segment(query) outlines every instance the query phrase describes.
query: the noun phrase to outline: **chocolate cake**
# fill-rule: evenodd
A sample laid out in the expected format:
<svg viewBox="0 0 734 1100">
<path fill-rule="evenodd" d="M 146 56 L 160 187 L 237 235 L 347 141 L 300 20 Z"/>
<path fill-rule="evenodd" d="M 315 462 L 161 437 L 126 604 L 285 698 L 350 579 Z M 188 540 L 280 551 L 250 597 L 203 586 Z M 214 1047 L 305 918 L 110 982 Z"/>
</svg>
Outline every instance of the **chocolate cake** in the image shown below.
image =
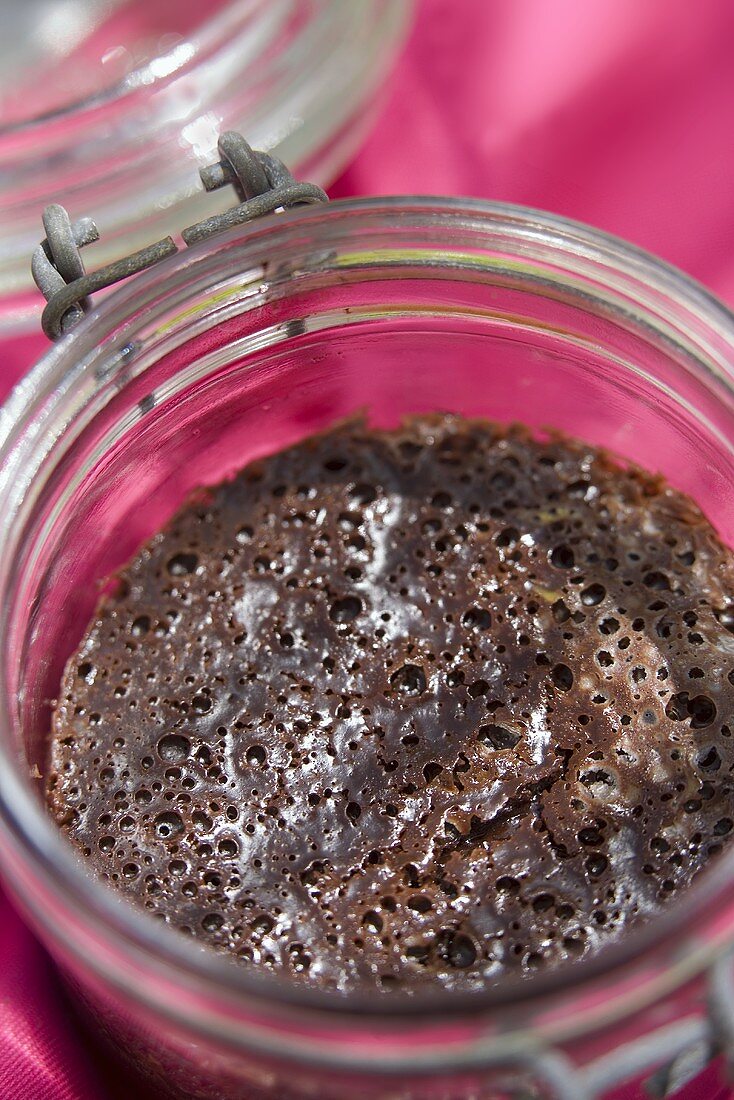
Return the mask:
<svg viewBox="0 0 734 1100">
<path fill-rule="evenodd" d="M 436 415 L 414 419 L 391 432 L 352 422 L 264 459 L 187 505 L 120 573 L 116 593 L 104 600 L 66 671 L 54 717 L 47 785 L 49 809 L 91 870 L 158 918 L 249 967 L 285 973 L 294 981 L 328 989 L 478 987 L 594 953 L 671 904 L 728 840 L 733 826 L 734 561 L 696 505 L 661 480 L 567 437 L 536 438 L 526 429 Z"/>
</svg>

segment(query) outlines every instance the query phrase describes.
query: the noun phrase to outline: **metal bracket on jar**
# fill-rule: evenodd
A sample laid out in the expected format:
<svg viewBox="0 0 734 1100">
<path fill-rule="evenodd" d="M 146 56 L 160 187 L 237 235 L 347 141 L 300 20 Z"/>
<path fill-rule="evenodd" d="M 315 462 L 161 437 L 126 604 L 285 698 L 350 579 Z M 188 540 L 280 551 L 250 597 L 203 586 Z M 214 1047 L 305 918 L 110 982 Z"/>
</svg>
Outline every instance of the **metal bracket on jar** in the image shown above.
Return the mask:
<svg viewBox="0 0 734 1100">
<path fill-rule="evenodd" d="M 722 1082 L 734 1080 L 734 950 L 726 950 L 708 968 L 702 1010 L 699 1006 L 683 1017 L 666 1023 L 653 1031 L 640 1034 L 582 1066 L 577 1065 L 569 1055 L 552 1047 L 524 1050 L 503 1065 L 505 1069 L 515 1070 L 523 1084 L 511 1085 L 504 1091 L 517 1100 L 600 1100 L 633 1083 L 638 1084 L 640 1093 L 654 1100 L 668 1100 L 693 1081 L 716 1060 L 720 1059 Z M 493 1076 L 488 1082 L 490 1089 L 487 1095 L 495 1095 Z"/>
<path fill-rule="evenodd" d="M 72 223 L 63 205 L 51 204 L 44 210 L 43 221 L 46 237 L 32 255 L 32 273 L 35 282 L 47 301 L 42 317 L 43 332 L 51 341 L 56 340 L 71 330 L 90 307 L 90 295 L 137 274 L 178 252 L 178 246 L 170 236 L 90 273 L 85 271 L 80 249 L 100 238 L 97 227 L 89 217 Z M 290 207 L 329 201 L 326 193 L 314 184 L 297 181 L 277 157 L 252 149 L 239 133 L 230 131 L 221 135 L 218 142 L 219 161 L 200 170 L 201 182 L 208 192 L 229 185 L 234 187 L 240 201 L 236 207 L 187 227 L 182 232 L 183 241 L 189 247 L 223 230 Z"/>
</svg>

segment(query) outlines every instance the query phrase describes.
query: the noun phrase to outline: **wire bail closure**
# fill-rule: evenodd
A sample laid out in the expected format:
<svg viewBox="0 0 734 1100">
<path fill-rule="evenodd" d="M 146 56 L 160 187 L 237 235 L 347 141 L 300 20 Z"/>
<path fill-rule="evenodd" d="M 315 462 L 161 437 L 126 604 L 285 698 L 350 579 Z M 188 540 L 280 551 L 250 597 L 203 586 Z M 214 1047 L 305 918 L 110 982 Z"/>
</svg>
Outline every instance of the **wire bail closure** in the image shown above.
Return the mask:
<svg viewBox="0 0 734 1100">
<path fill-rule="evenodd" d="M 33 253 L 31 269 L 34 281 L 47 301 L 41 321 L 44 334 L 53 342 L 68 333 L 91 307 L 90 296 L 96 292 L 137 274 L 178 252 L 178 246 L 170 236 L 90 273 L 86 272 L 79 250 L 100 238 L 95 222 L 86 217 L 72 223 L 66 209 L 58 204 L 51 204 L 44 209 L 43 220 L 46 237 Z M 218 140 L 219 162 L 199 169 L 201 181 L 206 191 L 214 191 L 228 185 L 233 186 L 240 201 L 234 208 L 185 228 L 181 235 L 186 246 L 192 246 L 226 229 L 290 207 L 329 201 L 326 193 L 314 184 L 296 181 L 282 161 L 272 155 L 252 149 L 241 134 L 228 130 Z"/>
</svg>

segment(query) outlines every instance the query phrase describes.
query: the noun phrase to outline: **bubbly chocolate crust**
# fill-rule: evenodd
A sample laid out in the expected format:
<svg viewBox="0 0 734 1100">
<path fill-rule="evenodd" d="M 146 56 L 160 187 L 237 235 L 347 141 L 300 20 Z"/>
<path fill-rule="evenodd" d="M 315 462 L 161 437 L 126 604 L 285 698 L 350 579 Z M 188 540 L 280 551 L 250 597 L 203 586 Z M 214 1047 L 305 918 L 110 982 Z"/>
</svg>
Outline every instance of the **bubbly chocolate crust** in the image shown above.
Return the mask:
<svg viewBox="0 0 734 1100">
<path fill-rule="evenodd" d="M 185 509 L 122 570 L 118 594 L 105 600 L 67 669 L 53 724 L 47 792 L 51 813 L 94 871 L 168 923 L 241 961 L 321 988 L 419 988 L 427 982 L 466 990 L 594 952 L 673 901 L 732 831 L 734 664 L 734 561 L 698 508 L 666 483 L 565 437 L 538 441 L 527 430 L 446 416 L 417 418 L 388 433 L 353 422 L 258 462 Z"/>
</svg>

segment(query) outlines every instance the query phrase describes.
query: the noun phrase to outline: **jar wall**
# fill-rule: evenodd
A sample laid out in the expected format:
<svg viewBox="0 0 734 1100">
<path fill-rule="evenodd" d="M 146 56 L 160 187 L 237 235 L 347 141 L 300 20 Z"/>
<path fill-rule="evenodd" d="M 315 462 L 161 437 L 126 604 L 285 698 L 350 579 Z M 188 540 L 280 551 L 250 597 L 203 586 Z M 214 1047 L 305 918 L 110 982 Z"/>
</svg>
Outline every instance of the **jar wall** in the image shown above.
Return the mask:
<svg viewBox="0 0 734 1100">
<path fill-rule="evenodd" d="M 701 978 L 688 983 L 675 994 L 640 1011 L 631 1011 L 624 1019 L 555 1045 L 552 1059 L 536 1058 L 544 1046 L 530 1042 L 518 1049 L 508 1049 L 505 1059 L 492 1056 L 481 1066 L 482 1025 L 465 1030 L 453 1022 L 435 1030 L 430 1039 L 446 1056 L 446 1066 L 421 1070 L 391 1070 L 385 1066 L 400 1045 L 397 1028 L 389 1040 L 366 1029 L 356 1029 L 345 1056 L 361 1062 L 361 1067 L 326 1067 L 228 1044 L 217 1034 L 208 1036 L 145 1009 L 136 998 L 85 972 L 76 961 L 66 960 L 59 969 L 75 1001 L 79 1022 L 93 1043 L 100 1044 L 131 1080 L 139 1081 L 143 1089 L 173 1100 L 304 1100 L 318 1095 L 326 1100 L 396 1100 L 491 1100 L 513 1096 L 571 1096 L 574 1082 L 557 1078 L 570 1068 L 599 1100 L 639 1100 L 666 1088 L 666 1071 L 679 1087 L 672 1091 L 682 1100 L 716 1096 L 725 1088 L 726 1072 L 718 1050 L 711 1048 L 705 1078 L 699 1077 L 700 1058 L 707 1059 L 705 1047 L 671 1073 L 668 1067 L 684 1052 L 683 1042 L 697 1030 L 695 1022 L 705 1014 L 708 989 Z M 621 1047 L 637 1051 L 663 1030 L 669 1036 L 658 1062 L 641 1069 L 634 1055 L 619 1067 L 613 1064 Z M 468 1038 L 475 1054 L 469 1069 L 457 1068 L 461 1055 L 452 1056 L 452 1046 Z M 335 1031 L 332 1037 L 335 1050 L 340 1040 Z M 704 1079 L 707 1091 L 697 1091 Z"/>
</svg>

